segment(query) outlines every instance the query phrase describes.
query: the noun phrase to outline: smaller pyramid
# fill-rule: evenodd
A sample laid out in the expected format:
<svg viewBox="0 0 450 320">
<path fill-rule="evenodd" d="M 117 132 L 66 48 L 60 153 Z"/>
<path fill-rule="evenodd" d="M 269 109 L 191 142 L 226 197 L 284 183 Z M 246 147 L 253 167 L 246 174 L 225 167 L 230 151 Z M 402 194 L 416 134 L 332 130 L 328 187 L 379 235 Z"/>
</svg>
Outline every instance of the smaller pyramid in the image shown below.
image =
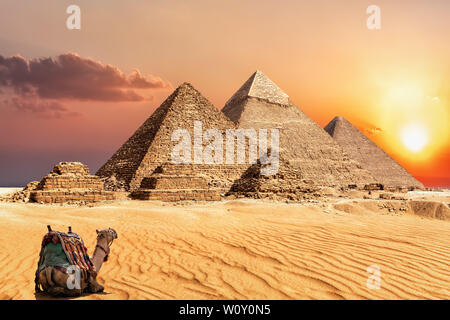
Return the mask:
<svg viewBox="0 0 450 320">
<path fill-rule="evenodd" d="M 99 177 L 90 175 L 89 168 L 83 164 L 78 162 L 61 162 L 54 167 L 51 173 L 45 176 L 30 193 L 30 200 L 39 203 L 65 203 L 88 202 L 94 202 L 114 199 L 114 194 L 104 190 L 104 185 Z"/>
<path fill-rule="evenodd" d="M 417 180 L 400 165 L 360 131 L 347 120 L 343 117 L 336 117 L 324 128 L 335 140 L 351 158 L 359 162 L 363 168 L 370 172 L 375 179 L 386 187 L 402 188 L 406 187 L 423 188 L 423 184 Z"/>
<path fill-rule="evenodd" d="M 304 179 L 299 171 L 292 167 L 282 159 L 280 159 L 280 169 L 276 174 L 268 176 L 261 175 L 261 170 L 265 165 L 259 161 L 255 164 L 251 165 L 242 175 L 239 179 L 235 180 L 227 195 L 243 195 L 247 197 L 260 199 L 263 198 L 286 200 L 301 200 L 310 198 L 316 196 L 315 192 L 320 189 L 313 181 Z"/>
<path fill-rule="evenodd" d="M 141 182 L 140 188 L 131 193 L 132 198 L 140 200 L 182 201 L 188 200 L 197 201 L 220 201 L 221 199 L 219 191 L 209 186 L 208 180 L 203 174 L 199 174 L 195 166 L 185 165 L 177 165 L 169 163 L 165 163 L 156 169 L 149 177 L 145 177 Z"/>
</svg>

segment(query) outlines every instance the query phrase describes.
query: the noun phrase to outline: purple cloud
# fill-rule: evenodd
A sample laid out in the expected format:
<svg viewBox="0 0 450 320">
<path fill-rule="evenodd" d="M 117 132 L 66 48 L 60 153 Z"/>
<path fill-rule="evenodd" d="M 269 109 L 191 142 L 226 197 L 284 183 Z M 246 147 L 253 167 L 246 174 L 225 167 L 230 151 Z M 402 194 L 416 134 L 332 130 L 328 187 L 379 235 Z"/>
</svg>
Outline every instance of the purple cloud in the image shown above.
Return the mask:
<svg viewBox="0 0 450 320">
<path fill-rule="evenodd" d="M 83 100 L 115 102 L 128 101 L 141 101 L 147 99 L 136 90 L 149 90 L 171 88 L 170 83 L 152 75 L 145 77 L 137 70 L 127 76 L 116 67 L 87 58 L 83 58 L 73 53 L 66 53 L 53 58 L 45 58 L 28 60 L 18 55 L 6 58 L 0 55 L 0 86 L 12 88 L 19 95 L 23 97 L 36 93 L 42 99 L 60 99 Z"/>
<path fill-rule="evenodd" d="M 36 97 L 27 96 L 27 97 L 14 96 L 10 99 L 6 99 L 2 102 L 6 105 L 19 112 L 30 113 L 35 114 L 37 117 L 45 119 L 59 119 L 69 117 L 78 117 L 82 114 L 73 111 L 63 104 L 57 101 L 47 100 L 40 99 Z"/>
</svg>

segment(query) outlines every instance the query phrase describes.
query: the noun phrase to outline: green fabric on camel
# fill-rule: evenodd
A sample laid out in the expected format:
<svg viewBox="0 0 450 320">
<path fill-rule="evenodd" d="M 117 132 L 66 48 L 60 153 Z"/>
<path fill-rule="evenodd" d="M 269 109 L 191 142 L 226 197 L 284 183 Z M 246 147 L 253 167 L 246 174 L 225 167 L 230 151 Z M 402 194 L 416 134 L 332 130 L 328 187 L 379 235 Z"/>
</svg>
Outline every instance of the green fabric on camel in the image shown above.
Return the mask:
<svg viewBox="0 0 450 320">
<path fill-rule="evenodd" d="M 43 270 L 45 267 L 50 266 L 55 266 L 67 267 L 71 266 L 67 258 L 66 254 L 63 249 L 61 243 L 53 244 L 55 243 L 50 242 L 44 247 L 44 251 L 43 253 L 44 259 L 42 264 L 39 269 L 39 271 Z"/>
</svg>

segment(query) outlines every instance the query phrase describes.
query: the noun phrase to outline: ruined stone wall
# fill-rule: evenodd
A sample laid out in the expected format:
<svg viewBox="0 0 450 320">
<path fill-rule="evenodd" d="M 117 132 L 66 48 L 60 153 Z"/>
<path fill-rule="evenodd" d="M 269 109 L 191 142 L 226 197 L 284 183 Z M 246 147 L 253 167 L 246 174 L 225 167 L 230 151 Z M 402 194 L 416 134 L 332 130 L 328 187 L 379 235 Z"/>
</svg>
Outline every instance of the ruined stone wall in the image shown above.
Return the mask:
<svg viewBox="0 0 450 320">
<path fill-rule="evenodd" d="M 247 197 L 260 199 L 267 198 L 274 200 L 302 200 L 320 196 L 319 192 L 320 188 L 311 180 L 304 179 L 301 174 L 287 163 L 281 161 L 280 165 L 280 169 L 275 175 L 267 176 L 261 175 L 261 169 L 264 165 L 259 163 L 251 166 L 246 171 L 240 178 L 235 181 L 229 191 L 226 195 L 238 197 L 243 195 Z"/>
<path fill-rule="evenodd" d="M 94 176 L 86 176 L 84 177 L 80 176 L 58 175 L 48 175 L 42 179 L 38 186 L 38 188 L 42 190 L 65 189 L 82 188 L 86 189 L 90 189 L 103 190 L 104 187 L 103 184 L 99 178 Z"/>
<path fill-rule="evenodd" d="M 219 194 L 213 190 L 150 190 L 139 190 L 133 192 L 133 198 L 139 200 L 157 200 L 169 202 L 186 201 L 220 201 L 221 199 Z"/>
<path fill-rule="evenodd" d="M 180 175 L 181 176 L 169 175 L 155 175 L 153 176 L 144 178 L 141 183 L 141 188 L 148 189 L 183 189 L 204 188 L 208 186 L 205 178 L 196 176 Z"/>
<path fill-rule="evenodd" d="M 207 187 L 216 189 L 222 192 L 228 191 L 236 179 L 237 179 L 248 169 L 249 165 L 247 164 L 229 164 L 231 165 L 223 164 L 214 165 L 204 164 L 180 164 L 164 163 L 164 173 L 169 175 L 176 176 L 180 175 L 199 176 L 203 177 L 207 183 Z"/>
<path fill-rule="evenodd" d="M 132 198 L 142 200 L 182 201 L 184 200 L 207 201 L 219 201 L 221 197 L 218 189 L 210 187 L 207 179 L 192 165 L 175 165 L 167 163 L 158 168 L 150 177 L 145 177 L 141 183 L 140 188 L 131 193 Z"/>
<path fill-rule="evenodd" d="M 46 191 L 36 190 L 31 193 L 31 199 L 35 202 L 48 204 L 55 203 L 80 203 L 95 202 L 107 200 L 114 200 L 115 198 L 113 193 L 109 192 L 93 190 L 81 189 L 79 190 L 58 190 Z"/>
<path fill-rule="evenodd" d="M 58 164 L 57 164 L 52 171 L 52 173 L 59 175 L 64 175 L 64 176 L 68 175 L 79 176 L 89 176 L 90 172 L 89 168 L 85 165 L 81 163 L 77 162 L 62 162 Z"/>
</svg>

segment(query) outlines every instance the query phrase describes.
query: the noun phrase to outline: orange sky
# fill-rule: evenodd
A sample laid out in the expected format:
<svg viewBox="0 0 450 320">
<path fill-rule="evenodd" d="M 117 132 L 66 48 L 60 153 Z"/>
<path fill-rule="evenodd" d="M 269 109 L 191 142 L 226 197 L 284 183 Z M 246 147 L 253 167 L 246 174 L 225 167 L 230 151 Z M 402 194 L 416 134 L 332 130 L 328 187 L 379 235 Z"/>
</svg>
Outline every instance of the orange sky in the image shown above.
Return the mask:
<svg viewBox="0 0 450 320">
<path fill-rule="evenodd" d="M 1 0 L 0 8 L 0 56 L 8 57 L 18 54 L 27 59 L 54 57 L 69 52 L 77 53 L 81 57 L 111 65 L 128 75 L 137 68 L 143 76 L 154 75 L 175 86 L 188 80 L 219 108 L 257 68 L 261 70 L 282 88 L 300 108 L 322 127 L 336 115 L 343 115 L 364 131 L 387 152 L 427 185 L 450 185 L 450 89 L 450 44 L 448 40 L 450 27 L 450 2 L 446 0 L 418 1 L 414 0 L 382 1 L 347 0 L 287 1 L 176 1 L 50 0 L 32 4 L 25 0 Z M 15 184 L 38 178 L 50 170 L 54 163 L 63 160 L 80 160 L 86 162 L 94 172 L 128 137 L 164 99 L 172 88 L 142 90 L 145 101 L 105 101 L 79 100 L 69 97 L 52 98 L 80 116 L 53 118 L 36 117 L 36 113 L 14 110 L 0 103 L 0 167 L 0 185 Z M 72 3 L 81 7 L 82 29 L 69 31 L 65 26 L 66 9 Z M 382 30 L 366 29 L 366 8 L 373 4 L 381 6 Z M 408 149 L 408 139 L 424 140 L 420 151 Z M 6 96 L 9 92 L 0 86 L 0 93 Z"/>
</svg>

